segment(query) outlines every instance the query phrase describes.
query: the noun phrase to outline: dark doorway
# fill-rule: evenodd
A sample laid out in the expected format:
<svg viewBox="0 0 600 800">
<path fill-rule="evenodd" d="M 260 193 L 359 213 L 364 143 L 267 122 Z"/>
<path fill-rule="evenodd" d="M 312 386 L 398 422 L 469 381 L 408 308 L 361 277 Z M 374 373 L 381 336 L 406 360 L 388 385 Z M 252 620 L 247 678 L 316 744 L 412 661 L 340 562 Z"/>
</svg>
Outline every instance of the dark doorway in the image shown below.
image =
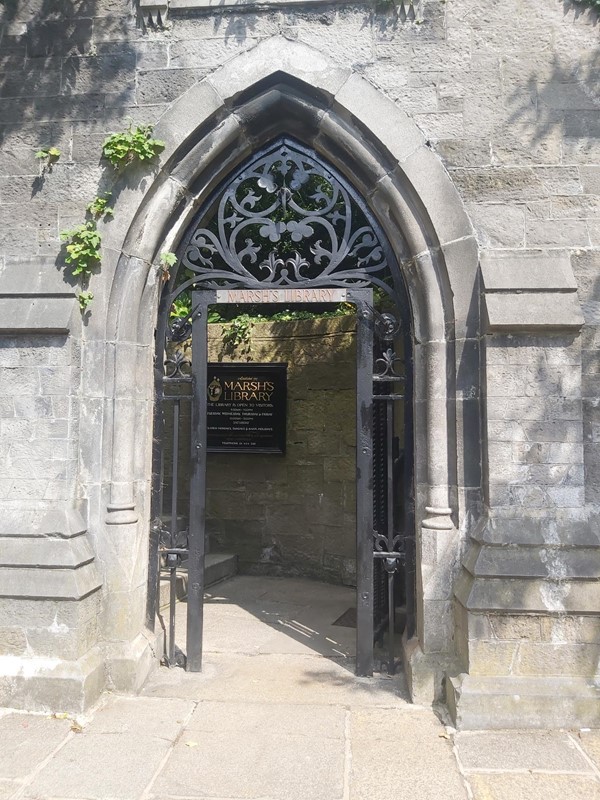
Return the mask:
<svg viewBox="0 0 600 800">
<path fill-rule="evenodd" d="M 370 676 L 379 647 L 385 644 L 385 654 L 379 654 L 391 672 L 395 671 L 397 638 L 405 627 L 409 636 L 414 632 L 414 541 L 412 435 L 410 330 L 402 280 L 388 244 L 361 200 L 311 152 L 288 140 L 280 140 L 254 158 L 211 198 L 182 244 L 177 271 L 173 271 L 162 298 L 157 335 L 157 391 L 153 504 L 147 624 L 154 625 L 160 568 L 170 570 L 171 626 L 173 622 L 178 570 L 184 563 L 187 570 L 187 670 L 200 671 L 202 660 L 202 632 L 206 542 L 207 407 L 209 386 L 207 325 L 211 306 L 228 301 L 230 292 L 246 291 L 246 302 L 285 303 L 289 292 L 335 291 L 356 309 L 356 626 L 357 630 L 356 673 Z M 181 496 L 179 472 L 186 460 L 190 489 Z M 188 420 L 192 437 L 181 436 L 182 422 Z"/>
</svg>

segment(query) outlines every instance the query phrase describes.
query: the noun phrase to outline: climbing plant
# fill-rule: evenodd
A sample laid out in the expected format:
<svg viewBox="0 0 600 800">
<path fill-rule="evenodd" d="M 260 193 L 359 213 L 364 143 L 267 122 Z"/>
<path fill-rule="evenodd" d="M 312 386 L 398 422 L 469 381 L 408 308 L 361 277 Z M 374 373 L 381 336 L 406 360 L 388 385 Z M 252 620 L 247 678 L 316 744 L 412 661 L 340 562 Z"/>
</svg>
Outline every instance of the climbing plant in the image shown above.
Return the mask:
<svg viewBox="0 0 600 800">
<path fill-rule="evenodd" d="M 65 245 L 66 255 L 64 260 L 72 275 L 77 277 L 81 288 L 78 295 L 79 306 L 83 311 L 87 310 L 95 295 L 87 288 L 91 274 L 101 266 L 101 235 L 97 228 L 97 222 L 102 219 L 114 216 L 114 210 L 109 204 L 112 192 L 107 192 L 92 199 L 86 207 L 86 218 L 84 222 L 72 229 L 60 232 L 60 239 Z M 122 169 L 137 161 L 148 162 L 164 149 L 165 143 L 152 137 L 153 125 L 137 126 L 132 124 L 124 131 L 112 134 L 103 142 L 102 155 L 114 168 Z M 43 148 L 36 153 L 36 157 L 44 161 L 49 171 L 54 162 L 60 157 L 60 151 L 56 148 Z M 160 267 L 168 279 L 169 268 L 175 263 L 176 257 L 171 253 L 162 253 L 160 259 Z"/>
<path fill-rule="evenodd" d="M 165 143 L 152 137 L 153 125 L 137 126 L 131 124 L 127 130 L 110 135 L 104 142 L 102 146 L 102 155 L 114 168 L 123 168 L 136 161 L 144 162 L 152 159 L 165 148 Z"/>
<path fill-rule="evenodd" d="M 35 158 L 41 161 L 43 170 L 47 169 L 50 172 L 53 166 L 58 160 L 60 158 L 61 152 L 59 148 L 55 147 L 50 147 L 46 148 L 40 148 L 35 154 Z"/>
</svg>

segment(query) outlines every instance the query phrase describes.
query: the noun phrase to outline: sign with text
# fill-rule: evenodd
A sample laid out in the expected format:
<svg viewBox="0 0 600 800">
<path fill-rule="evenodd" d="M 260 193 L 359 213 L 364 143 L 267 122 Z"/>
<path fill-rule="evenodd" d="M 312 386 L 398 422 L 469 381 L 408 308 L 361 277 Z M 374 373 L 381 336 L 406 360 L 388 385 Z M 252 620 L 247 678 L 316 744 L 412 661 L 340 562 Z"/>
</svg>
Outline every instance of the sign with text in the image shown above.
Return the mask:
<svg viewBox="0 0 600 800">
<path fill-rule="evenodd" d="M 269 303 L 333 303 L 346 302 L 346 289 L 341 289 L 325 287 L 303 288 L 285 288 L 228 289 L 216 290 L 216 303 L 256 304 Z"/>
<path fill-rule="evenodd" d="M 238 363 L 209 363 L 207 375 L 207 452 L 228 452 L 285 453 L 286 431 L 287 363 L 267 364 Z"/>
</svg>

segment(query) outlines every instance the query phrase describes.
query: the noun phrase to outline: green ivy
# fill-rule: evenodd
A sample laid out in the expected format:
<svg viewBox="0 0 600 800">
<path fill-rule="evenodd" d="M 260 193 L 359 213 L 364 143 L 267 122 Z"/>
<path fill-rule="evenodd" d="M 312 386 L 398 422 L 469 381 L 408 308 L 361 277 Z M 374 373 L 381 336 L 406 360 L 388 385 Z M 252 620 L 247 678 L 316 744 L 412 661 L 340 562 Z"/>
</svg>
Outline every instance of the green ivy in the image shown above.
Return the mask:
<svg viewBox="0 0 600 800">
<path fill-rule="evenodd" d="M 60 237 L 63 242 L 67 242 L 65 262 L 71 266 L 72 274 L 76 276 L 89 277 L 95 268 L 100 265 L 101 257 L 100 251 L 101 235 L 97 230 L 96 222 L 92 219 L 71 230 L 61 232 Z"/>
<path fill-rule="evenodd" d="M 58 160 L 61 154 L 61 150 L 55 147 L 48 148 L 42 148 L 35 153 L 35 158 L 37 159 L 46 161 L 49 164 L 51 164 Z"/>
<path fill-rule="evenodd" d="M 163 277 L 165 281 L 169 280 L 170 276 L 170 268 L 177 263 L 177 258 L 176 254 L 170 251 L 165 251 L 160 254 L 160 266 L 162 271 Z"/>
<path fill-rule="evenodd" d="M 101 196 L 97 196 L 87 205 L 86 210 L 90 215 L 96 219 L 98 219 L 104 216 L 114 216 L 114 208 L 107 206 L 112 193 L 108 192 Z"/>
<path fill-rule="evenodd" d="M 165 148 L 165 142 L 152 138 L 153 125 L 137 126 L 131 124 L 127 130 L 110 135 L 104 142 L 102 146 L 102 155 L 114 168 L 122 168 L 136 161 L 143 162 L 152 159 Z"/>
<path fill-rule="evenodd" d="M 86 290 L 82 290 L 78 296 L 79 306 L 82 311 L 86 311 L 92 300 L 94 296 L 92 292 Z"/>
<path fill-rule="evenodd" d="M 86 221 L 75 228 L 60 232 L 60 238 L 66 245 L 65 263 L 70 267 L 72 274 L 78 278 L 81 287 L 78 297 L 80 309 L 86 312 L 94 296 L 86 287 L 91 275 L 101 264 L 101 235 L 97 229 L 97 221 L 105 217 L 113 217 L 114 211 L 109 204 L 111 193 L 107 192 L 95 197 L 86 207 Z M 105 141 L 102 148 L 102 155 L 115 167 L 125 167 L 136 160 L 144 162 L 151 159 L 164 148 L 164 143 L 151 137 L 152 125 L 136 126 L 132 124 L 126 131 L 109 136 Z M 39 149 L 36 158 L 47 160 L 49 170 L 52 164 L 61 154 L 57 148 Z M 168 269 L 176 260 L 175 254 L 163 253 L 161 257 L 161 267 L 168 273 Z"/>
<path fill-rule="evenodd" d="M 251 330 L 256 320 L 246 313 L 238 315 L 234 320 L 232 320 L 223 333 L 222 339 L 224 344 L 229 347 L 234 348 L 249 342 Z M 210 316 L 208 320 L 210 323 Z"/>
<path fill-rule="evenodd" d="M 41 148 L 35 154 L 35 158 L 42 162 L 42 173 L 47 169 L 50 173 L 54 165 L 60 157 L 61 153 L 60 149 L 53 147 Z"/>
</svg>

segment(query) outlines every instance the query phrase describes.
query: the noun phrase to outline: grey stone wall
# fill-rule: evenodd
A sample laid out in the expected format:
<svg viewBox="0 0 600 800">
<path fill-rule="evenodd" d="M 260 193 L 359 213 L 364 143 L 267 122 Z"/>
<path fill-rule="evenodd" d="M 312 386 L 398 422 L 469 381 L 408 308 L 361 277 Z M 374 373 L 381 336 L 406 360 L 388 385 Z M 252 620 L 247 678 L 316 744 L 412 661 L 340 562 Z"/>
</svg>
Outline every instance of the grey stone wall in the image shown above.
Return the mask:
<svg viewBox="0 0 600 800">
<path fill-rule="evenodd" d="M 64 335 L 49 335 L 45 336 L 25 334 L 21 336 L 0 336 L 0 364 L 3 379 L 0 383 L 0 425 L 1 449 L 4 468 L 0 484 L 5 510 L 12 508 L 15 513 L 14 520 L 32 501 L 36 510 L 41 505 L 50 507 L 57 501 L 65 501 L 74 499 L 75 476 L 77 471 L 79 350 L 76 342 Z"/>
<path fill-rule="evenodd" d="M 104 440 L 105 421 L 127 409 L 125 382 L 136 382 L 138 406 L 129 423 L 149 419 L 151 354 L 129 330 L 130 355 L 107 340 L 107 319 L 116 312 L 111 287 L 119 249 L 106 246 L 102 270 L 90 282 L 96 297 L 91 316 L 82 321 L 74 310 L 72 281 L 63 278 L 59 232 L 82 221 L 87 202 L 116 181 L 113 172 L 98 160 L 103 137 L 130 124 L 158 121 L 184 92 L 225 63 L 278 33 L 288 42 L 302 42 L 371 82 L 412 118 L 457 188 L 479 243 L 483 273 L 482 328 L 479 324 L 479 288 L 453 275 L 453 303 L 469 312 L 446 310 L 447 338 L 456 337 L 456 381 L 448 376 L 448 432 L 459 441 L 449 463 L 456 530 L 440 533 L 433 526 L 422 540 L 423 588 L 438 564 L 469 549 L 453 621 L 449 586 L 435 587 L 436 604 L 443 605 L 444 625 L 429 625 L 422 639 L 456 647 L 460 669 L 485 670 L 489 651 L 479 661 L 473 641 L 512 641 L 517 634 L 491 620 L 503 610 L 540 616 L 540 639 L 527 632 L 527 640 L 545 642 L 542 616 L 575 646 L 588 645 L 578 675 L 590 682 L 595 644 L 584 621 L 599 610 L 594 585 L 598 544 L 594 537 L 599 504 L 600 438 L 598 431 L 598 275 L 600 247 L 600 149 L 597 18 L 560 2 L 508 0 L 498 4 L 461 0 L 425 2 L 418 20 L 406 21 L 392 9 L 352 4 L 171 13 L 165 29 L 145 29 L 130 6 L 116 0 L 92 0 L 84 5 L 65 0 L 59 11 L 17 2 L 1 6 L 0 21 L 0 329 L 15 346 L 1 348 L 3 375 L 0 507 L 8 538 L 17 530 L 33 540 L 50 531 L 75 551 L 87 525 L 104 581 L 98 641 L 121 647 L 142 629 L 149 478 L 146 455 L 151 433 L 131 458 L 140 513 L 127 515 L 129 464 L 117 441 Z M 137 205 L 156 177 L 150 168 L 121 181 L 120 203 Z M 38 147 L 57 145 L 63 153 L 51 172 L 33 158 Z M 369 185 L 362 172 L 390 181 L 381 165 L 363 163 L 354 176 L 359 188 Z M 115 242 L 130 221 L 117 218 L 101 227 L 107 243 Z M 442 248 L 447 263 L 469 259 L 460 240 Z M 76 558 L 53 552 L 54 567 L 67 557 L 75 572 L 92 562 L 83 550 Z M 107 462 L 114 466 L 117 503 L 107 497 Z M 588 569 L 575 561 L 571 546 L 586 548 Z M 109 531 L 103 518 L 111 501 L 117 520 Z M 513 548 L 522 573 L 501 557 Z M 154 296 L 149 289 L 146 324 L 152 326 Z M 290 132 L 303 136 L 303 120 L 290 119 Z M 377 208 L 385 227 L 395 213 L 381 206 Z M 418 482 L 426 484 L 425 465 L 416 463 Z M 445 230 L 453 231 L 455 208 L 448 212 Z M 497 662 L 494 677 L 507 674 L 506 662 Z M 98 594 L 98 574 L 84 591 Z M 79 341 L 86 356 L 79 374 Z M 507 684 L 506 697 L 514 697 L 515 684 Z M 423 427 L 417 419 L 417 453 Z M 545 660 L 535 655 L 542 678 Z M 483 486 L 474 485 L 482 466 Z M 14 569 L 6 555 L 1 568 Z M 84 410 L 78 428 L 78 403 Z"/>
</svg>

